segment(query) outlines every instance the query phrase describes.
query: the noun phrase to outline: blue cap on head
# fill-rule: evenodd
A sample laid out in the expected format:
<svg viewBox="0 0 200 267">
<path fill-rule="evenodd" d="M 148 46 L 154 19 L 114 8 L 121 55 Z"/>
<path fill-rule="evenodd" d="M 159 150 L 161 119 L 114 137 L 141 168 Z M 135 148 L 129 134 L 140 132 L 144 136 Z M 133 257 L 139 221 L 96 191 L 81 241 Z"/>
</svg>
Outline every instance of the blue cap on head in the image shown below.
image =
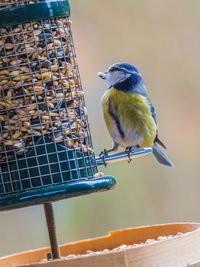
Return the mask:
<svg viewBox="0 0 200 267">
<path fill-rule="evenodd" d="M 140 73 L 138 69 L 133 65 L 128 63 L 115 63 L 117 64 L 112 64 L 114 65 L 110 66 L 109 70 L 113 69 L 111 68 L 115 68 L 118 69 L 116 68 L 127 70 L 127 71 Z"/>
</svg>

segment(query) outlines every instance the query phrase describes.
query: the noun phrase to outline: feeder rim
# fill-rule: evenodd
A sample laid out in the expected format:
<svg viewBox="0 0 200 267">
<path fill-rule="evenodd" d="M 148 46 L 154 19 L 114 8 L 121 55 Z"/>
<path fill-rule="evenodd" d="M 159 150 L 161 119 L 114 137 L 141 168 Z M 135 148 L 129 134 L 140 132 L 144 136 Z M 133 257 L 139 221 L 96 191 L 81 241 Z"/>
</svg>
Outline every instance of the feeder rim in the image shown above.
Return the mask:
<svg viewBox="0 0 200 267">
<path fill-rule="evenodd" d="M 0 10 L 0 28 L 17 24 L 20 24 L 37 20 L 44 19 L 48 19 L 54 17 L 66 16 L 70 17 L 70 6 L 68 0 L 61 0 L 57 1 L 53 0 L 51 1 L 45 1 L 37 3 L 24 5 L 5 9 Z"/>
<path fill-rule="evenodd" d="M 107 175 L 109 176 L 105 176 L 98 178 L 89 178 L 77 180 L 73 180 L 69 182 L 63 184 L 59 184 L 52 186 L 48 186 L 41 188 L 37 188 L 30 190 L 25 191 L 3 196 L 0 197 L 0 211 L 10 210 L 34 205 L 38 205 L 43 204 L 48 202 L 52 202 L 68 198 L 89 194 L 96 192 L 106 191 L 112 189 L 116 185 L 116 181 L 114 177 Z"/>
</svg>

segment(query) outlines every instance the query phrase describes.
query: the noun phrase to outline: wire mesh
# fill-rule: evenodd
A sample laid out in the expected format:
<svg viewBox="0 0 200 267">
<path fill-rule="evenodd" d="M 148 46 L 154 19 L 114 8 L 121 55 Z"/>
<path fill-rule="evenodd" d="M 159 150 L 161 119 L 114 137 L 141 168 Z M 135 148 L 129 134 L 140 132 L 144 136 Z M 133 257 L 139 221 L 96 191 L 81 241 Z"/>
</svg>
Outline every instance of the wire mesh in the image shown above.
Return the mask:
<svg viewBox="0 0 200 267">
<path fill-rule="evenodd" d="M 93 177 L 97 170 L 91 139 L 83 93 L 75 53 L 71 29 L 71 21 L 66 17 L 57 17 L 4 27 L 0 29 L 0 149 L 0 196 L 34 188 L 38 188 L 50 185 L 64 183 L 76 179 L 83 179 Z M 1 9 L 40 1 L 5 1 L 0 2 Z"/>
</svg>

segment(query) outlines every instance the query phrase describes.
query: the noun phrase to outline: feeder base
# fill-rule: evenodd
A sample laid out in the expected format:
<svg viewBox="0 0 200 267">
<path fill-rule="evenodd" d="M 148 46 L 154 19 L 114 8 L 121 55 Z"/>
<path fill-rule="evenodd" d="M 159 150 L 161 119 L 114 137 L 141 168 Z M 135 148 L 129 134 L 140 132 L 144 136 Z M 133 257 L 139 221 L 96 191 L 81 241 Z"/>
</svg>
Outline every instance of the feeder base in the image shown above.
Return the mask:
<svg viewBox="0 0 200 267">
<path fill-rule="evenodd" d="M 0 211 L 9 210 L 34 205 L 42 204 L 48 202 L 52 202 L 57 201 L 63 199 L 79 196 L 94 193 L 100 191 L 105 191 L 110 189 L 114 187 L 116 183 L 115 177 L 110 176 L 104 176 L 104 177 L 92 179 L 88 179 L 76 180 L 63 184 L 51 186 L 30 190 L 24 192 L 8 195 L 10 196 L 0 197 Z"/>
<path fill-rule="evenodd" d="M 13 266 L 28 267 L 97 267 L 112 267 L 110 266 L 119 267 L 185 267 L 200 262 L 200 224 L 190 223 L 177 223 L 175 224 L 171 224 L 150 226 L 126 229 L 110 232 L 108 236 L 101 237 L 67 244 L 60 246 L 61 259 L 53 261 L 46 261 L 46 255 L 51 249 L 46 248 L 35 250 L 0 258 L 0 266 L 3 267 Z M 176 236 L 171 238 L 156 242 L 142 245 L 137 247 L 124 249 L 117 251 L 112 251 L 113 248 L 116 248 L 122 245 L 130 245 L 134 244 L 145 243 L 147 239 L 156 239 L 160 236 L 168 236 L 171 235 Z M 94 255 L 78 256 L 72 259 L 67 259 L 66 257 L 71 254 L 79 255 L 86 254 L 88 250 L 97 251 L 101 251 L 105 249 L 110 249 L 108 251 Z M 180 231 L 181 235 L 177 235 Z"/>
</svg>

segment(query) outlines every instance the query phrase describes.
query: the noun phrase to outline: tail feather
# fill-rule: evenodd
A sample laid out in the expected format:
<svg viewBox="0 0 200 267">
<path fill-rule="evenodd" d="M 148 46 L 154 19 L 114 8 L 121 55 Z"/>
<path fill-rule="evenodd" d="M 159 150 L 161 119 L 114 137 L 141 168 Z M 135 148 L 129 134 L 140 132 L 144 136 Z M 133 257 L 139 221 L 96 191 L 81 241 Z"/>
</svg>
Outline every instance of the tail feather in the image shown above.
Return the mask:
<svg viewBox="0 0 200 267">
<path fill-rule="evenodd" d="M 155 142 L 162 146 L 165 150 L 166 148 L 166 147 L 163 143 L 158 137 L 158 135 L 157 135 L 154 141 Z"/>
<path fill-rule="evenodd" d="M 153 154 L 158 162 L 163 165 L 166 166 L 174 168 L 174 165 L 169 159 L 166 155 L 156 143 L 155 144 L 153 148 Z"/>
</svg>

